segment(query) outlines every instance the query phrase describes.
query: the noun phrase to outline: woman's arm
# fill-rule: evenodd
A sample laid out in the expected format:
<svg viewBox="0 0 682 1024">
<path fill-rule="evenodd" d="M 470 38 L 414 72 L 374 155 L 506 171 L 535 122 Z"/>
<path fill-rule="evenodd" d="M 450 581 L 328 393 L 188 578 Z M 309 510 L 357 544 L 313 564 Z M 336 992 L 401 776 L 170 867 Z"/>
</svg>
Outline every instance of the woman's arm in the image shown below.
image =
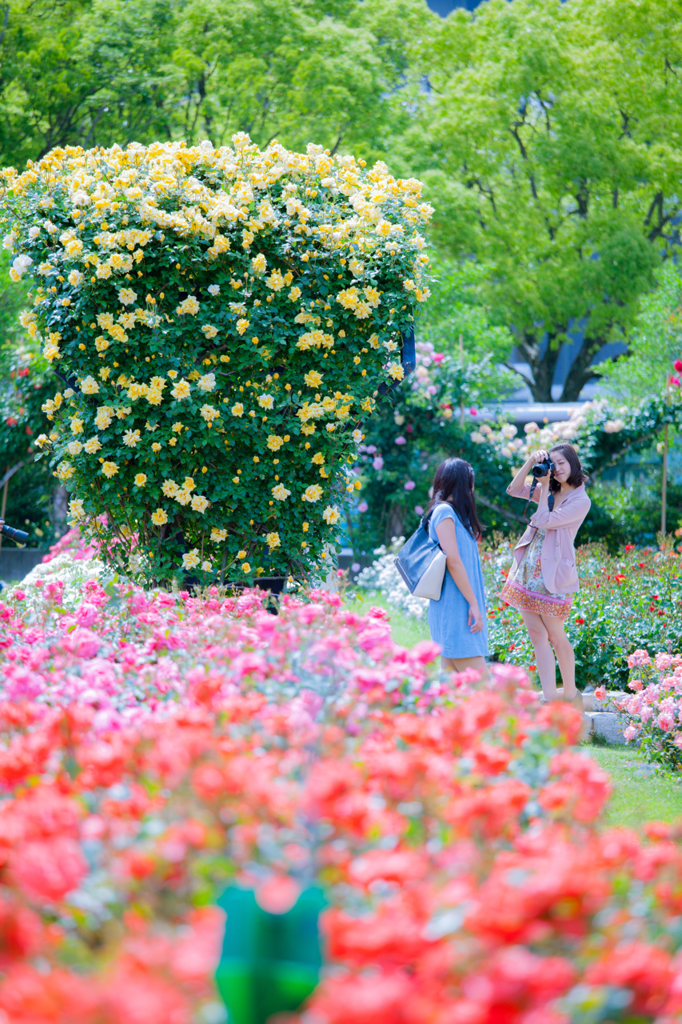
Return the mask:
<svg viewBox="0 0 682 1024">
<path fill-rule="evenodd" d="M 468 624 L 472 633 L 479 633 L 483 627 L 483 617 L 468 576 L 460 555 L 457 541 L 455 521 L 448 517 L 434 527 L 441 548 L 446 555 L 447 567 L 455 583 L 463 595 L 469 606 Z"/>
<path fill-rule="evenodd" d="M 547 450 L 539 450 L 532 453 L 521 468 L 517 473 L 510 484 L 507 488 L 507 493 L 511 496 L 522 498 L 528 498 L 530 493 L 529 488 L 525 481 L 531 470 L 536 463 L 540 462 L 549 457 Z"/>
</svg>

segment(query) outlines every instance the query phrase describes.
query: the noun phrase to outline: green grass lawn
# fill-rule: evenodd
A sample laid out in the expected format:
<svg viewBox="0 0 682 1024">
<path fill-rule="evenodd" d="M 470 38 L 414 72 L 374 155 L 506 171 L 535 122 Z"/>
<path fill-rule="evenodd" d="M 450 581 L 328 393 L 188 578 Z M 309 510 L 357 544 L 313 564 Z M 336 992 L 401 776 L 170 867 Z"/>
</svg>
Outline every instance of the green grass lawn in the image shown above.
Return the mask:
<svg viewBox="0 0 682 1024">
<path fill-rule="evenodd" d="M 586 745 L 585 749 L 610 773 L 614 792 L 607 808 L 605 821 L 608 826 L 618 825 L 637 828 L 644 822 L 650 820 L 672 821 L 682 817 L 682 779 L 650 774 L 653 770 L 637 750 L 629 747 L 614 747 Z"/>
</svg>

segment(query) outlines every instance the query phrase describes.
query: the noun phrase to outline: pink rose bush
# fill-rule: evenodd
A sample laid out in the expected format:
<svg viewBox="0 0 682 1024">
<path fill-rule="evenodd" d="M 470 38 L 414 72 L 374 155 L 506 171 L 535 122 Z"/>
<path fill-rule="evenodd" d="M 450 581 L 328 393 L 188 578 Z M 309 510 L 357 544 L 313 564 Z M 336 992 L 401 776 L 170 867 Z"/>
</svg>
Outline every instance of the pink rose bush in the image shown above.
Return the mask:
<svg viewBox="0 0 682 1024">
<path fill-rule="evenodd" d="M 666 770 L 678 772 L 682 767 L 682 655 L 660 652 L 651 657 L 645 649 L 637 649 L 628 659 L 630 674 L 628 686 L 634 693 L 621 701 L 613 700 L 614 707 L 626 718 L 628 724 L 623 734 L 628 742 L 637 740 L 650 761 L 658 764 Z"/>
<path fill-rule="evenodd" d="M 541 706 L 522 669 L 501 665 L 485 687 L 470 673 L 442 677 L 433 643 L 404 648 L 393 642 L 384 611 L 353 614 L 337 594 L 321 591 L 283 596 L 277 617 L 267 612 L 265 595 L 251 590 L 236 598 L 210 588 L 201 596 L 143 590 L 124 581 L 60 580 L 43 573 L 26 581 L 23 601 L 10 593 L 0 606 L 0 1019 L 5 1024 L 184 1024 L 216 1018 L 213 980 L 224 922 L 213 902 L 231 880 L 255 889 L 264 908 L 281 913 L 311 879 L 324 887 L 329 902 L 320 923 L 327 963 L 304 1019 L 330 1024 L 564 1024 L 626 1012 L 632 1020 L 672 1024 L 682 1012 L 682 960 L 677 953 L 682 829 L 653 823 L 643 838 L 630 829 L 602 829 L 599 818 L 610 791 L 609 777 L 576 744 L 581 725 L 579 713 L 564 705 Z"/>
</svg>

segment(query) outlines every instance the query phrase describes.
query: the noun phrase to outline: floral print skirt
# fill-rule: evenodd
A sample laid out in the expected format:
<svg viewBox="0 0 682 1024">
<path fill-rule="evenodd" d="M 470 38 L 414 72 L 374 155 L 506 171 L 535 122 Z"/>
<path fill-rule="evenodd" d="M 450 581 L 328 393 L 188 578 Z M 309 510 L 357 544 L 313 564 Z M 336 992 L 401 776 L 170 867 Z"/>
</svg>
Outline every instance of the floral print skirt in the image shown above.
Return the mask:
<svg viewBox="0 0 682 1024">
<path fill-rule="evenodd" d="M 573 597 L 569 594 L 550 594 L 544 583 L 541 567 L 541 552 L 546 530 L 538 530 L 530 543 L 526 548 L 518 565 L 513 565 L 501 594 L 502 600 L 521 611 L 529 611 L 541 615 L 557 617 L 563 621 L 569 616 Z"/>
</svg>

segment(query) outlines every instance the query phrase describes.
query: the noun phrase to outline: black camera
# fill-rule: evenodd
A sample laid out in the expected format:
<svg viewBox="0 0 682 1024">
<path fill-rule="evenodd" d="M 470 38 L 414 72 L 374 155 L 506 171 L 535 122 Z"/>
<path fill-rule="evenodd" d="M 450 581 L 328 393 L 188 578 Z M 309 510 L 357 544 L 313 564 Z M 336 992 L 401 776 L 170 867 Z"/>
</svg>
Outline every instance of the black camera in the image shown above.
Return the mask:
<svg viewBox="0 0 682 1024">
<path fill-rule="evenodd" d="M 532 468 L 532 475 L 536 478 L 541 478 L 554 472 L 555 466 L 551 458 L 537 463 Z"/>
<path fill-rule="evenodd" d="M 12 540 L 18 543 L 24 543 L 28 538 L 28 533 L 11 527 L 6 524 L 3 524 L 1 530 L 2 534 Z"/>
</svg>

